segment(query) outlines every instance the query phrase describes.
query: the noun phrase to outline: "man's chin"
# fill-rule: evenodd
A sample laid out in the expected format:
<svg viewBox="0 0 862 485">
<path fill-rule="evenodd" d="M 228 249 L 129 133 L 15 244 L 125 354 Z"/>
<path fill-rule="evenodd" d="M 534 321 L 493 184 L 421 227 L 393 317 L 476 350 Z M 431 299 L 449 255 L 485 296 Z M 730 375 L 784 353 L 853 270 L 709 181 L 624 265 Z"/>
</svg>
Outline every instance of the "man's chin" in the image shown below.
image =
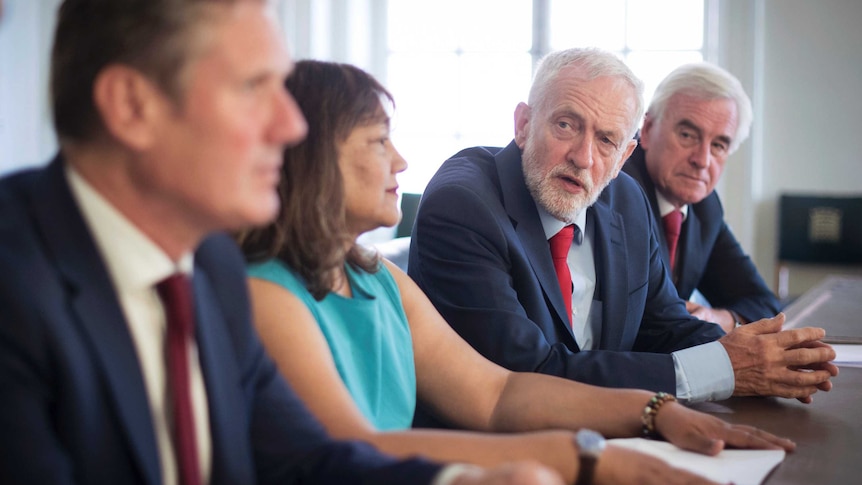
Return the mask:
<svg viewBox="0 0 862 485">
<path fill-rule="evenodd" d="M 585 192 L 581 194 L 576 195 L 564 190 L 561 190 L 557 187 L 551 188 L 545 183 L 539 190 L 530 190 L 532 196 L 539 206 L 543 208 L 546 212 L 559 220 L 570 224 L 582 210 L 590 205 L 594 201 L 590 199 L 589 193 Z"/>
<path fill-rule="evenodd" d="M 280 204 L 277 197 L 273 197 L 273 199 L 252 207 L 247 208 L 247 210 L 237 214 L 237 217 L 232 222 L 232 230 L 237 230 L 255 227 L 265 226 L 273 222 L 279 214 Z"/>
<path fill-rule="evenodd" d="M 567 223 L 572 223 L 581 211 L 589 205 L 584 201 L 577 201 L 576 203 L 570 204 L 556 204 L 556 207 L 544 207 L 547 212 L 556 218 Z"/>
</svg>

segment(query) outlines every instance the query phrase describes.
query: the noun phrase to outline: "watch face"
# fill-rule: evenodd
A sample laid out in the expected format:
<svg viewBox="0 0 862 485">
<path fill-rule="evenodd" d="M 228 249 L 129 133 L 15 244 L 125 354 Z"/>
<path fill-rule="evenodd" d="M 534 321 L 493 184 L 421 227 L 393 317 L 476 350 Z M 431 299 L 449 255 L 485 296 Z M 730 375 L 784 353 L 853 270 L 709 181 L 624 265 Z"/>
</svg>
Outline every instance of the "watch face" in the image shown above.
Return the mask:
<svg viewBox="0 0 862 485">
<path fill-rule="evenodd" d="M 604 450 L 606 442 L 604 437 L 597 432 L 587 429 L 580 429 L 576 435 L 577 443 L 581 454 L 589 454 L 597 457 Z"/>
</svg>

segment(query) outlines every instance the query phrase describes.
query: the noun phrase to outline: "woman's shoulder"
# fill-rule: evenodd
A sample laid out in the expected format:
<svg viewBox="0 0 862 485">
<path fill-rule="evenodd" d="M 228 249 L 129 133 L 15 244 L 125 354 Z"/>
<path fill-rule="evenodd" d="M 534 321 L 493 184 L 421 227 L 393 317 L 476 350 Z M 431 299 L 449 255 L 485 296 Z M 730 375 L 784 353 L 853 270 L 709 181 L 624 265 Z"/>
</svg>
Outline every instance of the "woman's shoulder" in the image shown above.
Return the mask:
<svg viewBox="0 0 862 485">
<path fill-rule="evenodd" d="M 276 258 L 266 260 L 247 264 L 247 273 L 249 277 L 257 278 L 274 283 L 298 294 L 308 292 L 300 276 L 288 266 L 284 263 Z"/>
</svg>

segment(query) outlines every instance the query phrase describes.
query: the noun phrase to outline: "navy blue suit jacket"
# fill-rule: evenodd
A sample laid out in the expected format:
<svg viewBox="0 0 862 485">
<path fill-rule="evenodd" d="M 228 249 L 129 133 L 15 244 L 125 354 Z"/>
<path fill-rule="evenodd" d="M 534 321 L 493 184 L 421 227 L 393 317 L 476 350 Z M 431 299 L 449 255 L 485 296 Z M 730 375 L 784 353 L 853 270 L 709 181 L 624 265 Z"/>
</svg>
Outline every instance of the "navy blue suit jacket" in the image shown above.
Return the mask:
<svg viewBox="0 0 862 485">
<path fill-rule="evenodd" d="M 409 272 L 452 327 L 486 357 L 512 370 L 546 373 L 596 385 L 639 388 L 675 392 L 676 381 L 671 352 L 718 339 L 724 333 L 715 325 L 697 320 L 689 315 L 666 273 L 653 232 L 654 223 L 642 189 L 623 173 L 606 188 L 587 214 L 587 231 L 593 242 L 597 283 L 593 305 L 600 305 L 604 319 L 596 350 L 580 351 L 569 326 L 538 211 L 524 181 L 519 148 L 513 143 L 504 149 L 480 147 L 465 150 L 446 161 L 432 179 L 422 197 L 411 241 Z"/>
<path fill-rule="evenodd" d="M 66 182 L 59 158 L 46 168 L 22 173 L 0 180 L 0 420 L 0 481 L 5 484 L 162 484 L 157 447 L 143 377 L 132 340 L 110 277 Z M 227 235 L 214 235 L 203 242 L 196 252 L 193 282 L 197 322 L 196 335 L 209 406 L 213 453 L 212 484 L 363 483 L 429 483 L 440 467 L 420 460 L 398 461 L 380 454 L 366 444 L 332 441 L 277 372 L 251 325 L 243 259 Z"/>
<path fill-rule="evenodd" d="M 715 307 L 731 309 L 749 321 L 775 316 L 780 310 L 780 304 L 773 293 L 766 285 L 749 256 L 745 253 L 725 221 L 723 209 L 718 195 L 714 191 L 700 203 L 690 205 L 680 236 L 675 285 L 680 297 L 688 300 L 696 288 Z M 622 169 L 642 185 L 651 206 L 656 227 L 662 228 L 660 214 L 654 184 L 647 171 L 645 163 L 645 152 L 638 146 Z M 663 260 L 669 265 L 669 254 L 664 231 L 659 229 L 658 236 Z"/>
</svg>

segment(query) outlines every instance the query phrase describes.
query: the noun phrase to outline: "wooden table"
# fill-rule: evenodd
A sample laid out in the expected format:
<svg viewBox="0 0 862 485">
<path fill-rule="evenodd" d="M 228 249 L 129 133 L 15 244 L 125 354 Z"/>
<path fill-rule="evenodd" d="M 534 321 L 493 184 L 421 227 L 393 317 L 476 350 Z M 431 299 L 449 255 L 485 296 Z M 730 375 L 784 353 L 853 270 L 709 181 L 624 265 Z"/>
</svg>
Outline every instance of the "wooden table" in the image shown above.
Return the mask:
<svg viewBox="0 0 862 485">
<path fill-rule="evenodd" d="M 842 367 L 837 377 L 833 379 L 833 390 L 827 393 L 819 392 L 814 395 L 814 403 L 806 405 L 794 400 L 775 398 L 733 398 L 724 401 L 697 404 L 692 407 L 721 417 L 729 422 L 752 425 L 791 439 L 797 443 L 796 451 L 789 454 L 765 481 L 765 485 L 843 485 L 862 484 L 862 368 Z"/>
<path fill-rule="evenodd" d="M 797 299 L 784 310 L 787 319 L 783 328 L 793 328 L 810 326 L 824 328 L 826 332 L 825 342 L 836 343 L 862 344 L 862 276 L 849 276 L 833 275 L 826 278 Z"/>
</svg>

